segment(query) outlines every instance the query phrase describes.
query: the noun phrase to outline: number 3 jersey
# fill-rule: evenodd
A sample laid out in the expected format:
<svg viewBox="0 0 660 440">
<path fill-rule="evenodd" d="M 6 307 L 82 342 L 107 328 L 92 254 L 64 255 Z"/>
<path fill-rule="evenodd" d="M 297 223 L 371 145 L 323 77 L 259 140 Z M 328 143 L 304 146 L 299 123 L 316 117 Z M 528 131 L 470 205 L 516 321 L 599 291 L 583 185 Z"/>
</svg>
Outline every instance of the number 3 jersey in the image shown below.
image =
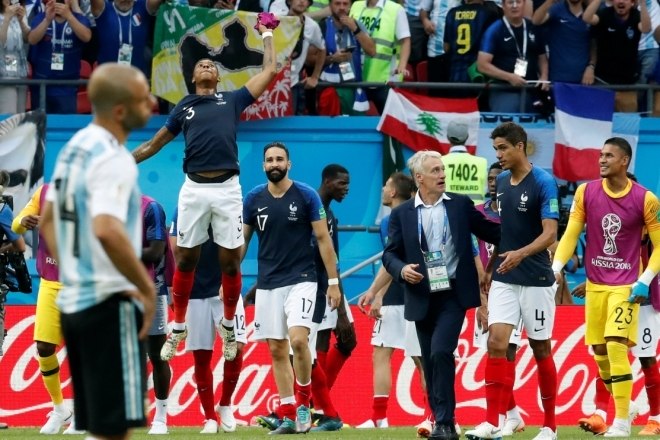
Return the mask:
<svg viewBox="0 0 660 440">
<path fill-rule="evenodd" d="M 114 294 L 136 288 L 116 269 L 93 231 L 93 218 L 102 215 L 110 215 L 123 223 L 128 238 L 136 255 L 141 253 L 142 235 L 141 197 L 137 183 L 137 167 L 131 153 L 109 132 L 96 124 L 91 124 L 76 133 L 59 154 L 52 182 L 45 197 L 52 203 L 59 260 L 60 280 L 63 286 L 56 301 L 62 313 L 79 312 L 102 302 Z"/>
<path fill-rule="evenodd" d="M 582 185 L 577 188 L 571 212 L 571 219 L 587 224 L 587 243 L 584 260 L 587 279 L 593 283 L 614 286 L 629 285 L 636 281 L 641 271 L 640 264 L 641 241 L 645 226 L 649 230 L 660 230 L 658 219 L 658 200 L 653 194 L 639 184 L 630 181 L 624 190 L 615 194 L 608 190 L 604 180 L 597 180 Z"/>
<path fill-rule="evenodd" d="M 320 198 L 315 190 L 304 183 L 293 181 L 291 186 L 282 197 L 276 198 L 270 193 L 266 184 L 259 185 L 249 192 L 245 198 L 243 214 L 245 224 L 253 228 L 259 238 L 257 288 L 269 290 L 303 282 L 317 282 L 314 248 L 312 242 L 312 222 L 325 219 L 326 215 Z"/>
</svg>

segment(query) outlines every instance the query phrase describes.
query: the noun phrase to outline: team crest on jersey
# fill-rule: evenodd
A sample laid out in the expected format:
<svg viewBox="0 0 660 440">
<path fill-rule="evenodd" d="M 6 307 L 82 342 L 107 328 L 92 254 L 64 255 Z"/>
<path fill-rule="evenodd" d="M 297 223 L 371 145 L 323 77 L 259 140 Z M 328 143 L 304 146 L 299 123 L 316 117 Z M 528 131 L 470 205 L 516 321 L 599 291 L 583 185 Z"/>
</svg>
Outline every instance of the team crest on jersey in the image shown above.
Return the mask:
<svg viewBox="0 0 660 440">
<path fill-rule="evenodd" d="M 292 202 L 289 206 L 289 210 L 290 210 L 288 219 L 291 221 L 297 221 L 298 219 L 297 214 L 298 208 L 295 203 L 296 202 Z"/>
<path fill-rule="evenodd" d="M 527 209 L 526 202 L 528 201 L 528 197 L 527 192 L 523 192 L 523 194 L 521 194 L 520 201 L 518 208 L 518 211 L 523 212 L 527 212 L 528 207 Z"/>
<path fill-rule="evenodd" d="M 621 220 L 619 216 L 613 213 L 609 213 L 604 215 L 601 221 L 601 228 L 602 226 L 604 240 L 603 253 L 607 255 L 613 255 L 617 254 L 618 250 L 616 243 L 616 237 L 622 226 Z"/>
</svg>

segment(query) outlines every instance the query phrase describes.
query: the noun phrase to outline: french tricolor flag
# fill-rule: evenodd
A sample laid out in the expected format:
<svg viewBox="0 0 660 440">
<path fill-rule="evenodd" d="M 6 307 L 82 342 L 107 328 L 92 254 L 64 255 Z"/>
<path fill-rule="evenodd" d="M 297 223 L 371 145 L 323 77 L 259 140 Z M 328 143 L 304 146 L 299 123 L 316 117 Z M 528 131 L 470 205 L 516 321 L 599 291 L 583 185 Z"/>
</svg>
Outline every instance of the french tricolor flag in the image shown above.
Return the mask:
<svg viewBox="0 0 660 440">
<path fill-rule="evenodd" d="M 596 179 L 600 176 L 598 162 L 600 151 L 605 141 L 612 136 L 613 119 L 615 96 L 613 91 L 557 82 L 554 86 L 555 105 L 555 151 L 553 163 L 553 173 L 557 178 L 572 182 Z"/>
</svg>

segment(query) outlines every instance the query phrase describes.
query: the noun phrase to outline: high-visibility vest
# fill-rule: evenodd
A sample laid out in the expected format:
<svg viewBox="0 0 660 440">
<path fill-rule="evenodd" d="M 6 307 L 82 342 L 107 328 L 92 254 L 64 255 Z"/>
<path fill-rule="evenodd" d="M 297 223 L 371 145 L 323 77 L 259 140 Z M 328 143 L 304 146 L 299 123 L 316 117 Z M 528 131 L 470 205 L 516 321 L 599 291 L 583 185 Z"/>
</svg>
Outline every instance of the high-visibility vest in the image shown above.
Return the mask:
<svg viewBox="0 0 660 440">
<path fill-rule="evenodd" d="M 446 191 L 462 194 L 469 196 L 476 204 L 483 203 L 485 194 L 487 190 L 487 176 L 488 170 L 487 159 L 472 155 L 466 152 L 456 152 L 445 155 L 441 158 L 445 168 L 445 183 Z"/>
<path fill-rule="evenodd" d="M 313 0 L 306 12 L 309 13 L 315 12 L 329 6 L 329 0 Z"/>
<path fill-rule="evenodd" d="M 396 37 L 396 22 L 398 11 L 403 7 L 393 0 L 385 0 L 382 7 L 367 7 L 366 0 L 355 1 L 349 15 L 363 24 L 376 44 L 376 54 L 372 57 L 364 54 L 362 70 L 362 79 L 366 82 L 378 82 L 385 83 L 389 80 L 392 67 L 393 56 L 397 53 L 398 41 Z"/>
</svg>

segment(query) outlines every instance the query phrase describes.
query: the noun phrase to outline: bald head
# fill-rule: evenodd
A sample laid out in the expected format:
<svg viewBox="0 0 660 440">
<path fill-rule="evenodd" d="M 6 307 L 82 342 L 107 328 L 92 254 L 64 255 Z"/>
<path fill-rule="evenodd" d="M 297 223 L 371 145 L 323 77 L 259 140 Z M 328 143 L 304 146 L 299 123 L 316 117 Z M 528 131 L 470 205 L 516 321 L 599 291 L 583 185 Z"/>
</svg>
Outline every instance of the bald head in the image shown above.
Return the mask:
<svg viewBox="0 0 660 440">
<path fill-rule="evenodd" d="M 122 65 L 115 63 L 104 63 L 94 70 L 91 76 L 88 87 L 89 98 L 94 109 L 94 113 L 99 114 L 108 113 L 115 105 L 124 104 L 135 98 L 135 87 L 140 85 L 143 81 L 146 85 L 146 79 L 141 71 L 131 66 Z"/>
</svg>

